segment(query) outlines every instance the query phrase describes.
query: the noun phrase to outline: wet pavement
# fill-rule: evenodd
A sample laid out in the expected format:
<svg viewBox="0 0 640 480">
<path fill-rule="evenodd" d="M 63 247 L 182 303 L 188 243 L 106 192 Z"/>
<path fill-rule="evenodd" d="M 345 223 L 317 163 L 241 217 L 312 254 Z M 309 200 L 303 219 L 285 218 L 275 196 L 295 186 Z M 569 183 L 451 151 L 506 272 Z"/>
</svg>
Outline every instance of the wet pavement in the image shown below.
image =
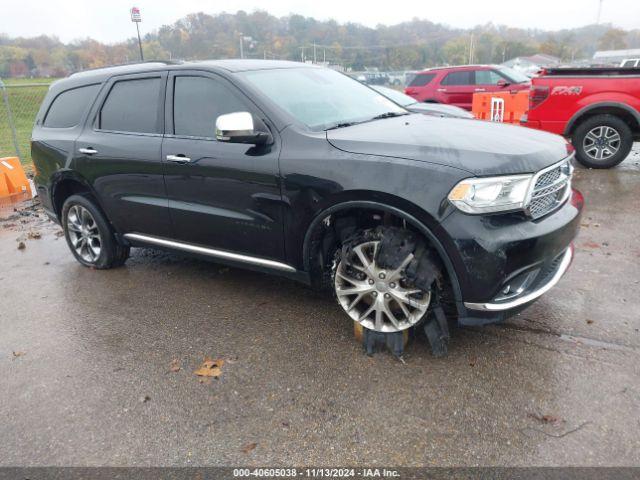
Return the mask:
<svg viewBox="0 0 640 480">
<path fill-rule="evenodd" d="M 415 341 L 408 346 L 405 365 L 386 353 L 368 358 L 352 337 L 352 327 L 333 299 L 288 280 L 146 250 L 135 250 L 124 268 L 108 271 L 87 270 L 74 260 L 58 230 L 36 209 L 24 209 L 0 223 L 0 439 L 0 465 L 280 465 L 391 465 L 395 466 L 552 465 L 640 465 L 640 219 L 640 147 L 632 155 L 616 169 L 602 172 L 577 168 L 575 185 L 585 194 L 586 208 L 573 266 L 560 284 L 525 312 L 502 325 L 473 329 L 455 329 L 447 358 L 433 359 L 426 344 Z M 193 373 L 205 356 L 225 359 L 220 377 L 203 383 Z"/>
</svg>

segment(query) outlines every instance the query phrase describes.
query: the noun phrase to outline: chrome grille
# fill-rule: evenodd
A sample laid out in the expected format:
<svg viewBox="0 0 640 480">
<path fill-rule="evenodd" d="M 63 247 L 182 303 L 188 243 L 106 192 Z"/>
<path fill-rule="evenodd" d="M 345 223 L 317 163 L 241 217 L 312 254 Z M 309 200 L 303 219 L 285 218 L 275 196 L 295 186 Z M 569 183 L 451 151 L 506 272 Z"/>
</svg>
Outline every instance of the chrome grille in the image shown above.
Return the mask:
<svg viewBox="0 0 640 480">
<path fill-rule="evenodd" d="M 530 199 L 527 208 L 529 215 L 534 218 L 539 218 L 551 212 L 560 206 L 566 199 L 570 191 L 570 182 L 572 170 L 570 159 L 566 159 L 560 163 L 547 168 L 541 171 L 536 175 Z"/>
</svg>

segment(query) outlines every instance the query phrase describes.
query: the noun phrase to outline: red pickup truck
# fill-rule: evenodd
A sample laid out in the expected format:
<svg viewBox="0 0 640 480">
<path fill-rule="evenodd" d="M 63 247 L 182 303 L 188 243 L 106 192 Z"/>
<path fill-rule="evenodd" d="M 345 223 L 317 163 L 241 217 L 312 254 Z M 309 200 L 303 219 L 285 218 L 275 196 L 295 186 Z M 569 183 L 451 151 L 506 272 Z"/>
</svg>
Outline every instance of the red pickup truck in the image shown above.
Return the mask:
<svg viewBox="0 0 640 480">
<path fill-rule="evenodd" d="M 633 140 L 640 140 L 640 68 L 559 68 L 544 70 L 539 77 L 533 78 L 529 100 L 529 111 L 521 120 L 522 125 L 563 135 L 570 139 L 576 151 L 576 157 L 583 165 L 593 168 L 609 168 L 618 164 L 626 158 L 632 148 Z"/>
</svg>

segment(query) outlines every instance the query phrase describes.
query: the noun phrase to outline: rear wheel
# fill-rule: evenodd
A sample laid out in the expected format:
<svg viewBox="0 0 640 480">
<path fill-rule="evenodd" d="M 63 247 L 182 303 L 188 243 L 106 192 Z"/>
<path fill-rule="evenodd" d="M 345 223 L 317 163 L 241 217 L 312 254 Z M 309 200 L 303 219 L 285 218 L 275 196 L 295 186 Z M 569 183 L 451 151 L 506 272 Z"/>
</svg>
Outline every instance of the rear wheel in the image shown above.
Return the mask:
<svg viewBox="0 0 640 480">
<path fill-rule="evenodd" d="M 613 115 L 604 114 L 591 117 L 586 120 L 577 127 L 572 136 L 572 142 L 576 151 L 576 159 L 586 167 L 599 169 L 610 168 L 619 164 L 628 156 L 633 144 L 633 135 L 629 126 L 621 119 Z"/>
<path fill-rule="evenodd" d="M 74 257 L 83 265 L 99 269 L 107 269 L 123 265 L 129 255 L 129 248 L 119 244 L 110 225 L 104 215 L 88 195 L 72 195 L 64 202 L 62 210 L 62 223 L 67 243 Z"/>
</svg>

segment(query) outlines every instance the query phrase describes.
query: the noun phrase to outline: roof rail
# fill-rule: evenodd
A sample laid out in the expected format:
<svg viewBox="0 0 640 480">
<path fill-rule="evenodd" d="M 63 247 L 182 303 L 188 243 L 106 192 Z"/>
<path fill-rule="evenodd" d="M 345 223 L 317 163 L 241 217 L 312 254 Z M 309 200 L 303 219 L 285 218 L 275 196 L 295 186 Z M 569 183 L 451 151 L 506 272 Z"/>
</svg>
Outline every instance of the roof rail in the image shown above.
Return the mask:
<svg viewBox="0 0 640 480">
<path fill-rule="evenodd" d="M 139 61 L 127 62 L 118 64 L 108 65 L 86 69 L 80 70 L 82 71 L 72 73 L 69 77 L 72 77 L 76 75 L 81 73 L 100 70 L 119 67 L 126 66 L 142 65 L 146 64 L 155 63 L 159 63 L 167 65 L 176 65 L 184 63 L 182 60 L 146 60 L 144 61 Z"/>
</svg>

